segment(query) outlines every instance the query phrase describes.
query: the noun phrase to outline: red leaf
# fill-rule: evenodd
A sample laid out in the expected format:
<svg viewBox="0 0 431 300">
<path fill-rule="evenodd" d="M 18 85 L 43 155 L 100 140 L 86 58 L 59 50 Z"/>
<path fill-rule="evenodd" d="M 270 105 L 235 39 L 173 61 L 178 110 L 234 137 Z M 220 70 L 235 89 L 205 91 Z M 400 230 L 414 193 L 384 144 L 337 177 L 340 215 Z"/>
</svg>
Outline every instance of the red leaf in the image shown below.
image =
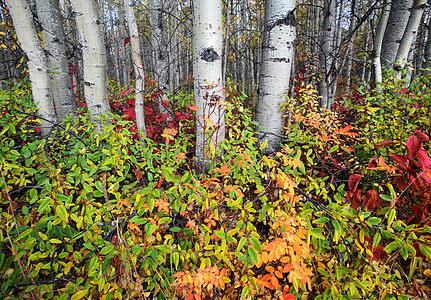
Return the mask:
<svg viewBox="0 0 431 300">
<path fill-rule="evenodd" d="M 430 139 L 428 135 L 424 133 L 419 129 L 416 129 L 415 132 L 416 133 L 426 142 L 429 142 L 429 138 Z"/>
<path fill-rule="evenodd" d="M 372 252 L 373 256 L 374 257 L 371 257 L 367 255 L 371 262 L 380 260 L 381 261 L 385 259 L 387 255 L 386 251 L 384 251 L 384 247 L 381 245 L 380 245 L 375 248 L 373 248 L 372 244 L 367 248 Z"/>
<path fill-rule="evenodd" d="M 398 190 L 402 191 L 406 188 L 407 188 L 408 185 L 403 175 L 402 174 L 398 174 L 395 180 L 395 183 L 398 189 Z"/>
<path fill-rule="evenodd" d="M 367 168 L 370 169 L 374 169 L 378 167 L 378 159 L 376 158 L 372 158 L 369 162 Z"/>
<path fill-rule="evenodd" d="M 376 144 L 377 147 L 387 146 L 389 145 L 393 145 L 397 143 L 389 140 L 384 140 Z"/>
<path fill-rule="evenodd" d="M 361 190 L 357 190 L 354 192 L 350 192 L 352 191 L 347 192 L 347 199 L 349 203 L 350 203 L 352 208 L 355 209 L 359 208 L 361 204 Z"/>
<path fill-rule="evenodd" d="M 422 140 L 416 136 L 415 135 L 411 135 L 407 140 L 406 147 L 407 145 L 408 157 L 411 159 L 413 159 L 418 151 L 421 149 Z"/>
<path fill-rule="evenodd" d="M 359 183 L 361 179 L 362 175 L 358 174 L 352 174 L 349 178 L 348 182 L 349 190 L 354 193 L 356 190 Z"/>
<path fill-rule="evenodd" d="M 130 37 L 126 37 L 124 41 L 124 46 L 125 46 L 129 43 L 130 39 Z"/>
<path fill-rule="evenodd" d="M 422 206 L 421 206 L 414 204 L 411 209 L 412 210 L 412 214 L 416 217 L 415 219 L 415 223 L 418 224 L 424 220 L 427 217 L 428 213 L 426 209 Z"/>
<path fill-rule="evenodd" d="M 430 168 L 431 164 L 431 160 L 428 156 L 425 150 L 424 149 L 420 149 L 417 153 L 416 156 L 417 154 L 418 163 L 420 168 L 425 171 L 426 170 Z"/>
<path fill-rule="evenodd" d="M 393 154 L 392 153 L 391 157 L 398 165 L 399 166 L 401 170 L 407 170 L 411 169 L 410 167 L 410 163 L 407 157 L 403 155 Z"/>
<path fill-rule="evenodd" d="M 135 175 L 138 181 L 140 181 L 142 177 L 142 174 L 140 169 L 138 168 L 136 169 L 135 170 Z"/>
<path fill-rule="evenodd" d="M 372 210 L 378 207 L 382 199 L 379 196 L 377 191 L 373 189 L 369 189 L 365 194 L 363 198 L 363 203 L 366 209 L 371 210 Z"/>
</svg>

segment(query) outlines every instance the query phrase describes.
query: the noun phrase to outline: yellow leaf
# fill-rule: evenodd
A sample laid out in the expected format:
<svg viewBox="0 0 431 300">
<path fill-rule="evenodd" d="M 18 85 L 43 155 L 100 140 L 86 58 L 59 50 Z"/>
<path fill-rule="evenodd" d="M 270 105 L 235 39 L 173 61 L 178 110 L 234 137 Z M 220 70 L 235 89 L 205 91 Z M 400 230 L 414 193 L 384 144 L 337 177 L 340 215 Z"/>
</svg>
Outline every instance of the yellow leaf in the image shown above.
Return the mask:
<svg viewBox="0 0 431 300">
<path fill-rule="evenodd" d="M 72 295 L 71 300 L 77 300 L 83 298 L 88 292 L 88 290 L 81 290 Z"/>
</svg>

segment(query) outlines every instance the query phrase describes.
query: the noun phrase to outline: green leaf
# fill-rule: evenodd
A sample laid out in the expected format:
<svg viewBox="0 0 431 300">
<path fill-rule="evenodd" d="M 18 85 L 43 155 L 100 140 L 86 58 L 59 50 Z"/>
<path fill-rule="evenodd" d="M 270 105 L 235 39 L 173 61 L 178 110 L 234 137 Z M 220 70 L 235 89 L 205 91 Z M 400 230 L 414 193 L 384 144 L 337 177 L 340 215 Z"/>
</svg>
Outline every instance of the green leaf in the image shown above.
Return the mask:
<svg viewBox="0 0 431 300">
<path fill-rule="evenodd" d="M 248 253 L 250 257 L 255 264 L 258 262 L 258 259 L 256 250 L 252 247 L 248 247 Z"/>
<path fill-rule="evenodd" d="M 314 224 L 324 224 L 330 221 L 331 220 L 327 217 L 321 217 L 313 221 Z"/>
<path fill-rule="evenodd" d="M 424 245 L 420 243 L 419 244 L 419 249 L 422 253 L 423 254 L 429 259 L 431 259 L 431 248 Z"/>
<path fill-rule="evenodd" d="M 373 247 L 375 248 L 379 245 L 381 238 L 381 237 L 380 233 L 376 233 L 374 236 L 373 241 Z"/>
<path fill-rule="evenodd" d="M 215 231 L 215 235 L 221 239 L 225 239 L 225 232 L 220 230 L 219 231 Z"/>
<path fill-rule="evenodd" d="M 239 242 L 237 248 L 237 252 L 239 252 L 244 246 L 247 242 L 247 238 L 246 237 L 242 237 Z"/>
<path fill-rule="evenodd" d="M 174 180 L 174 176 L 173 172 L 169 169 L 163 166 L 162 167 L 162 171 L 164 175 L 166 181 L 170 182 Z"/>
<path fill-rule="evenodd" d="M 376 217 L 372 217 L 368 219 L 367 218 L 366 223 L 370 226 L 374 226 L 372 225 L 380 224 L 381 220 L 381 219 Z"/>
<path fill-rule="evenodd" d="M 388 216 L 388 226 L 390 226 L 393 222 L 395 218 L 396 213 L 395 209 L 391 209 Z"/>
<path fill-rule="evenodd" d="M 250 238 L 250 244 L 261 254 L 262 254 L 262 250 L 261 243 L 257 238 L 253 236 L 253 237 Z"/>
<path fill-rule="evenodd" d="M 59 205 L 58 207 L 57 205 L 56 211 L 56 215 L 60 217 L 63 221 L 67 221 L 68 217 L 68 214 L 66 209 L 64 205 Z"/>
<path fill-rule="evenodd" d="M 99 181 L 98 180 L 95 184 L 96 189 L 102 193 L 103 193 L 103 187 L 101 182 Z"/>
<path fill-rule="evenodd" d="M 393 241 L 384 248 L 384 251 L 388 252 L 388 253 L 393 251 L 394 250 L 399 248 L 399 244 L 395 241 Z"/>
<path fill-rule="evenodd" d="M 319 228 L 313 228 L 310 232 L 311 235 L 319 239 L 325 239 L 325 237 L 321 234 L 323 231 L 323 229 Z"/>
<path fill-rule="evenodd" d="M 179 261 L 179 253 L 176 251 L 172 253 L 172 259 L 176 269 L 178 269 Z"/>
</svg>

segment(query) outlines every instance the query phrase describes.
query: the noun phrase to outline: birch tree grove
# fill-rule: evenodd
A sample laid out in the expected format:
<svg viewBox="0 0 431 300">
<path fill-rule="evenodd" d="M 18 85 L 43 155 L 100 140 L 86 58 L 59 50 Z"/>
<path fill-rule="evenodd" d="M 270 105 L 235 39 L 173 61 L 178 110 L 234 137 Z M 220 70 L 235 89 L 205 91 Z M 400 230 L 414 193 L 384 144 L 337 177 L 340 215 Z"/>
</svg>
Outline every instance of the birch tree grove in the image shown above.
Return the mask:
<svg viewBox="0 0 431 300">
<path fill-rule="evenodd" d="M 289 87 L 289 82 L 294 60 L 294 45 L 296 33 L 296 24 L 294 12 L 296 1 L 292 0 L 287 1 L 267 0 L 265 3 L 265 13 L 261 65 L 259 87 L 258 101 L 256 115 L 257 122 L 264 128 L 262 132 L 259 132 L 258 137 L 261 143 L 267 140 L 266 152 L 276 151 L 279 147 L 284 135 L 284 119 L 285 111 L 281 108 L 282 104 L 286 103 L 286 98 Z"/>
<path fill-rule="evenodd" d="M 126 14 L 130 35 L 131 48 L 132 52 L 133 65 L 136 82 L 135 93 L 135 105 L 136 121 L 138 130 L 140 135 L 146 137 L 146 132 L 144 114 L 144 94 L 145 84 L 144 79 L 145 75 L 142 63 L 140 47 L 139 40 L 139 35 L 135 17 L 133 8 L 133 4 L 132 0 L 124 0 L 124 3 Z"/>
<path fill-rule="evenodd" d="M 193 29 L 193 70 L 195 101 L 197 107 L 199 108 L 197 112 L 195 170 L 200 173 L 207 170 L 210 157 L 205 156 L 211 146 L 217 149 L 218 145 L 224 140 L 225 132 L 224 102 L 225 96 L 222 72 L 222 64 L 221 55 L 223 47 L 222 24 L 222 4 L 220 0 L 195 0 L 193 3 L 194 14 Z"/>
<path fill-rule="evenodd" d="M 78 32 L 83 57 L 84 75 L 84 92 L 87 105 L 92 118 L 100 118 L 101 115 L 106 115 L 110 110 L 108 103 L 106 64 L 106 47 L 105 49 L 102 27 L 103 22 L 99 18 L 99 9 L 96 1 L 92 0 L 70 0 L 75 11 L 76 25 Z M 97 130 L 101 132 L 101 124 L 99 120 L 97 123 Z"/>
<path fill-rule="evenodd" d="M 13 20 L 18 39 L 28 59 L 27 63 L 29 71 L 29 75 L 32 86 L 32 91 L 33 99 L 42 116 L 41 123 L 41 131 L 42 135 L 47 135 L 52 127 L 57 121 L 51 94 L 51 85 L 47 58 L 44 52 L 33 23 L 33 17 L 30 8 L 30 4 L 25 0 L 8 0 L 6 2 Z"/>
</svg>

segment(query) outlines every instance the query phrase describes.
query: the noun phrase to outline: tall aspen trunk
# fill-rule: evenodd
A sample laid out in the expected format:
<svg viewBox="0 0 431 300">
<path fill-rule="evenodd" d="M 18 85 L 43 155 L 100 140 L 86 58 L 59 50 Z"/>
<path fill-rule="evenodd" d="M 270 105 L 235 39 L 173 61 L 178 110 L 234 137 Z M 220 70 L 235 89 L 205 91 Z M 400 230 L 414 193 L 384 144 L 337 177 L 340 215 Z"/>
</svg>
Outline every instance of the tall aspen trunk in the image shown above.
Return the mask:
<svg viewBox="0 0 431 300">
<path fill-rule="evenodd" d="M 196 142 L 195 171 L 199 173 L 208 171 L 210 157 L 208 156 L 213 146 L 216 151 L 220 144 L 224 140 L 225 132 L 224 101 L 225 97 L 221 57 L 223 44 L 222 27 L 222 5 L 220 0 L 195 0 L 193 3 L 194 12 L 193 25 L 193 66 L 194 88 L 196 106 L 199 107 L 196 113 L 197 122 L 196 127 Z"/>
<path fill-rule="evenodd" d="M 279 150 L 284 134 L 284 118 L 285 112 L 280 106 L 286 102 L 286 97 L 288 92 L 292 66 L 294 62 L 294 43 L 296 35 L 296 24 L 294 12 L 296 1 L 292 0 L 284 1 L 266 0 L 265 3 L 265 10 L 261 67 L 259 85 L 257 112 L 256 116 L 258 124 L 263 127 L 263 132 L 259 130 L 258 135 L 260 143 L 268 141 L 265 150 L 267 153 Z"/>
<path fill-rule="evenodd" d="M 76 25 L 78 33 L 83 56 L 84 76 L 84 93 L 88 109 L 92 118 L 99 118 L 96 122 L 96 131 L 100 132 L 102 129 L 102 125 L 100 121 L 100 117 L 107 114 L 110 110 L 108 103 L 106 63 L 106 51 L 104 42 L 104 38 L 102 30 L 102 22 L 99 18 L 99 14 L 97 2 L 93 0 L 72 0 L 71 2 L 76 14 Z"/>
<path fill-rule="evenodd" d="M 144 92 L 145 88 L 144 75 L 144 70 L 142 64 L 138 30 L 134 13 L 132 0 L 124 0 L 124 5 L 129 29 L 133 64 L 134 71 L 136 84 L 135 91 L 135 104 L 136 122 L 140 137 L 146 137 L 146 131 L 144 113 Z"/>
<path fill-rule="evenodd" d="M 413 41 L 416 37 L 417 33 L 423 13 L 425 9 L 427 1 L 425 0 L 415 0 L 411 13 L 399 46 L 397 52 L 394 62 L 395 64 L 395 69 L 398 70 L 404 67 L 407 62 L 408 57 L 411 46 Z M 397 73 L 398 78 L 402 74 Z"/>
<path fill-rule="evenodd" d="M 385 0 L 384 4 L 382 9 L 381 18 L 379 22 L 374 40 L 374 45 L 372 53 L 372 62 L 374 70 L 375 82 L 380 84 L 383 80 L 382 76 L 381 55 L 382 45 L 384 36 L 390 13 L 392 0 Z"/>
<path fill-rule="evenodd" d="M 321 48 L 319 59 L 320 71 L 323 72 L 319 84 L 319 93 L 321 97 L 320 106 L 325 109 L 330 109 L 333 103 L 332 103 L 330 95 L 332 82 L 334 80 L 331 75 L 332 69 L 332 65 L 334 61 L 334 45 L 333 43 L 335 31 L 336 17 L 336 0 L 325 0 L 324 10 L 323 12 L 324 16 L 323 27 L 321 38 Z"/>
<path fill-rule="evenodd" d="M 76 102 L 74 98 L 69 69 L 65 36 L 60 13 L 58 0 L 36 0 L 38 19 L 42 27 L 42 35 L 44 43 L 44 47 L 47 53 L 52 83 L 52 93 L 55 105 L 55 110 L 59 121 L 64 119 L 76 110 Z"/>
<path fill-rule="evenodd" d="M 130 54 L 130 44 L 128 43 L 125 45 L 127 37 L 128 37 L 126 32 L 125 25 L 123 5 L 122 6 L 120 2 L 118 14 L 119 16 L 120 39 L 120 48 L 122 60 L 121 60 L 123 65 L 122 70 L 123 68 L 123 85 L 127 86 L 130 85 L 131 60 L 130 59 L 131 55 Z"/>
<path fill-rule="evenodd" d="M 49 133 L 52 127 L 57 121 L 51 94 L 51 84 L 47 59 L 39 39 L 33 23 L 33 16 L 31 12 L 29 3 L 25 0 L 7 0 L 6 3 L 8 6 L 19 42 L 28 59 L 27 65 L 28 65 L 30 81 L 32 86 L 32 90 L 33 100 L 39 110 L 41 117 L 41 132 L 44 137 Z"/>
<path fill-rule="evenodd" d="M 392 0 L 392 3 L 388 21 L 384 35 L 382 44 L 381 57 L 383 64 L 388 68 L 392 67 L 392 65 L 395 60 L 399 45 L 406 27 L 410 14 L 410 10 L 413 5 L 413 0 Z"/>
<path fill-rule="evenodd" d="M 152 56 L 155 61 L 153 73 L 154 73 L 154 78 L 157 84 L 160 94 L 158 100 L 158 104 L 160 113 L 167 114 L 168 120 L 170 120 L 170 111 L 165 107 L 164 103 L 167 99 L 167 92 L 169 85 L 169 75 L 167 43 L 166 30 L 164 22 L 164 8 L 162 0 L 150 0 L 150 22 L 152 31 L 151 38 L 151 43 L 154 51 Z"/>
</svg>

